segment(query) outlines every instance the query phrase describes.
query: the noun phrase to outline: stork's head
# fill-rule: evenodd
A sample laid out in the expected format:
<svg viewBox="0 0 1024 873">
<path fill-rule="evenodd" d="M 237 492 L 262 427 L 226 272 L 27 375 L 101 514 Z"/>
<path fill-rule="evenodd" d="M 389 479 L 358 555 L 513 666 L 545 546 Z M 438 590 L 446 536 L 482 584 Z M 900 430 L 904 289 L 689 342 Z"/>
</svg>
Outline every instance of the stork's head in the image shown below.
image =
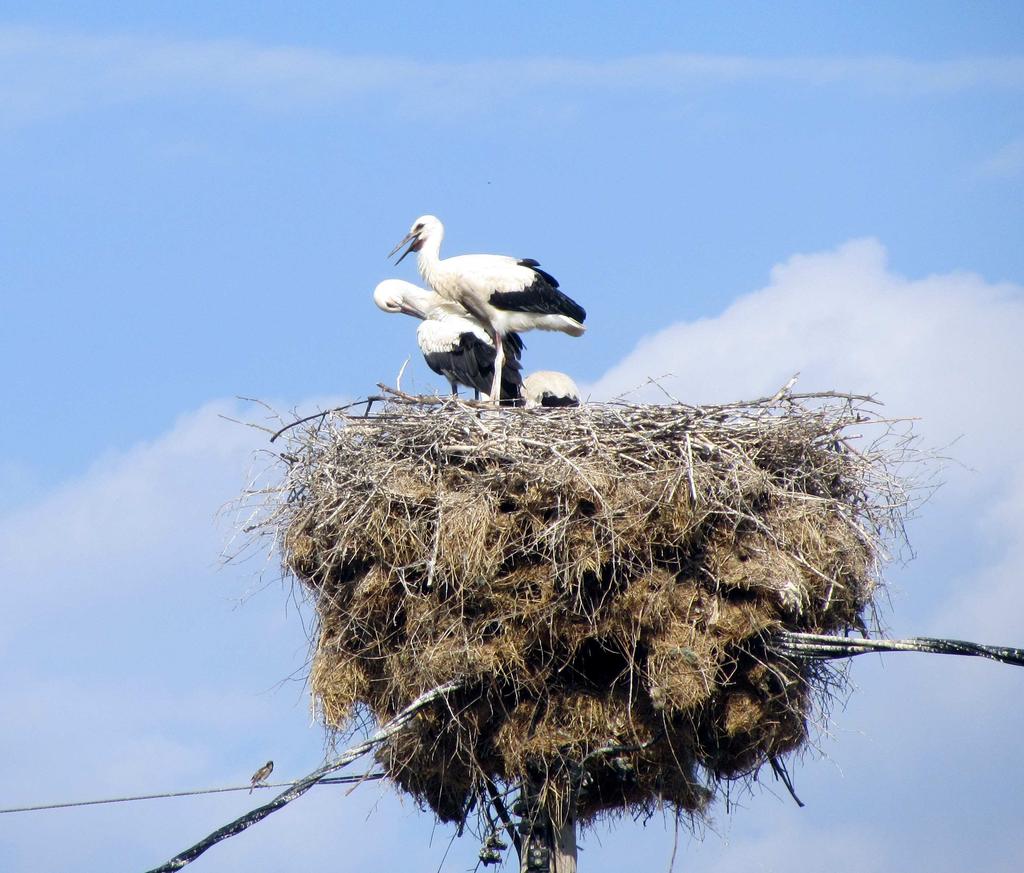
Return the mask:
<svg viewBox="0 0 1024 873">
<path fill-rule="evenodd" d="M 395 255 L 404 245 L 410 243 L 396 263 L 400 263 L 410 252 L 419 252 L 425 242 L 436 238 L 439 245 L 440 239 L 443 235 L 443 226 L 440 220 L 432 215 L 423 215 L 414 222 L 409 232 L 388 255 L 388 257 Z"/>
<path fill-rule="evenodd" d="M 426 318 L 427 297 L 430 293 L 406 281 L 395 279 L 388 279 L 379 283 L 374 290 L 374 301 L 379 308 L 386 312 L 407 314 L 422 319 Z"/>
</svg>

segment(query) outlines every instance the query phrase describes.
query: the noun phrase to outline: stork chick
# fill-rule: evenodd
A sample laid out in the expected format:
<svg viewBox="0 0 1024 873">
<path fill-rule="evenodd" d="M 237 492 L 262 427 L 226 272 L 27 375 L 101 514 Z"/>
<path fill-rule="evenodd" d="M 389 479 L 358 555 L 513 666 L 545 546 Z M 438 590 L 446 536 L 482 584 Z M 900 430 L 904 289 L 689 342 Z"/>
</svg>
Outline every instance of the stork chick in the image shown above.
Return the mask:
<svg viewBox="0 0 1024 873">
<path fill-rule="evenodd" d="M 526 408 L 544 407 L 576 407 L 580 405 L 580 392 L 574 380 L 565 373 L 554 371 L 537 371 L 527 376 L 523 382 L 523 392 Z"/>
</svg>

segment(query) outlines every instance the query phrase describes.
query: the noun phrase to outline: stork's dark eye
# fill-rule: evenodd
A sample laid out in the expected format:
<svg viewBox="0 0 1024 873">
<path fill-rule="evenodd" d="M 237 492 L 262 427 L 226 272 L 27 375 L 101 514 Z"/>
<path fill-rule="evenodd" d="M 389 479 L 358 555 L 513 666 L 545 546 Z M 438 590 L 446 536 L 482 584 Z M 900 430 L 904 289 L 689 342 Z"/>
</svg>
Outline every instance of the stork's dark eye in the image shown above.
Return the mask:
<svg viewBox="0 0 1024 873">
<path fill-rule="evenodd" d="M 422 230 L 423 228 L 423 223 L 419 223 L 413 228 L 414 232 L 418 232 Z"/>
</svg>

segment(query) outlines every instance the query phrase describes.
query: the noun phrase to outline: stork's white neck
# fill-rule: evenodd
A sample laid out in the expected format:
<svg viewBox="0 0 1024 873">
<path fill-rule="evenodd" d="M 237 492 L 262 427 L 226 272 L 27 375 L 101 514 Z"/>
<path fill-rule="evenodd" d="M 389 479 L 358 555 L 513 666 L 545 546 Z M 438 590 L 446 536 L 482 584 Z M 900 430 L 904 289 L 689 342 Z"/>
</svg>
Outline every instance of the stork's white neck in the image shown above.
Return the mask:
<svg viewBox="0 0 1024 873">
<path fill-rule="evenodd" d="M 428 284 L 432 284 L 431 279 L 439 265 L 440 259 L 439 253 L 444 234 L 443 226 L 438 222 L 437 226 L 424 236 L 422 245 L 418 253 L 417 263 L 420 274 Z"/>
</svg>

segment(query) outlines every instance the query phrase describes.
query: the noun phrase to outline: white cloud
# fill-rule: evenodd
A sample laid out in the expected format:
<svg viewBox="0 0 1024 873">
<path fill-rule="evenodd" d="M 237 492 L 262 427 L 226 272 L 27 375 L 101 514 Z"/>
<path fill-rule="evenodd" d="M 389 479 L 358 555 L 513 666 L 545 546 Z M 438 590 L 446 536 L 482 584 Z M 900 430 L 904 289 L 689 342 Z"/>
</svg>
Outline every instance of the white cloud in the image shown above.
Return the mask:
<svg viewBox="0 0 1024 873">
<path fill-rule="evenodd" d="M 100 460 L 88 472 L 38 501 L 0 516 L 0 571 L 9 578 L 28 579 L 46 577 L 46 587 L 32 591 L 22 606 L 26 609 L 73 605 L 84 598 L 133 595 L 181 572 L 207 568 L 215 562 L 218 551 L 214 517 L 220 505 L 241 489 L 240 474 L 245 471 L 256 442 L 254 431 L 219 417 L 223 414 L 239 415 L 235 405 L 217 402 L 181 418 L 167 435 Z M 9 612 L 3 623 L 14 620 Z"/>
<path fill-rule="evenodd" d="M 982 559 L 973 578 L 964 578 L 956 591 L 935 615 L 935 624 L 949 634 L 960 634 L 969 639 L 980 638 L 993 644 L 1024 647 L 1024 462 L 1019 461 L 1009 465 L 999 465 L 1006 477 L 1005 485 L 978 512 L 977 522 L 982 531 L 981 540 Z M 966 506 L 967 513 L 974 513 L 973 507 Z"/>
<path fill-rule="evenodd" d="M 452 62 L 422 62 L 400 57 L 347 55 L 296 46 L 263 45 L 241 40 L 181 40 L 125 35 L 105 36 L 10 27 L 0 28 L 0 123 L 21 124 L 66 113 L 186 92 L 213 94 L 263 109 L 286 110 L 295 106 L 328 105 L 369 97 L 385 97 L 385 104 L 413 111 L 422 106 L 473 111 L 499 106 L 512 95 L 555 87 L 613 92 L 644 90 L 660 93 L 719 85 L 771 83 L 851 87 L 877 93 L 910 96 L 954 93 L 977 88 L 1024 90 L 1024 58 L 1013 56 L 937 61 L 918 61 L 895 57 L 824 58 L 818 57 L 765 58 L 761 57 L 671 53 L 595 61 L 545 58 Z"/>
<path fill-rule="evenodd" d="M 798 390 L 834 389 L 877 394 L 890 415 L 922 417 L 919 429 L 933 446 L 943 446 L 960 437 L 954 455 L 989 479 L 1003 476 L 1003 464 L 1016 462 L 1017 429 L 1024 423 L 1024 410 L 1007 400 L 1016 393 L 1019 374 L 1024 372 L 1024 346 L 1017 340 L 1024 328 L 1024 290 L 1009 283 L 992 284 L 971 273 L 956 273 L 910 280 L 889 270 L 884 249 L 878 241 L 863 238 L 826 253 L 795 256 L 773 269 L 769 286 L 742 297 L 719 316 L 692 322 L 679 322 L 639 342 L 633 352 L 589 387 L 594 397 L 607 399 L 663 374 L 674 374 L 662 383 L 670 393 L 690 403 L 770 395 L 799 370 Z M 653 400 L 660 392 L 649 386 L 636 396 Z"/>
<path fill-rule="evenodd" d="M 186 574 L 204 574 L 217 567 L 235 520 L 229 509 L 252 479 L 275 469 L 278 464 L 264 428 L 276 428 L 281 422 L 262 407 L 217 400 L 179 418 L 166 434 L 124 450 L 112 452 L 95 462 L 89 470 L 37 500 L 0 513 L 0 574 L 9 579 L 47 579 L 44 588 L 14 588 L 15 607 L 0 618 L 0 631 L 21 621 L 15 613 L 77 608 L 80 603 L 150 595 Z M 305 401 L 298 413 L 336 406 L 342 399 L 326 397 Z"/>
<path fill-rule="evenodd" d="M 1024 136 L 1008 143 L 980 163 L 975 169 L 974 176 L 980 179 L 998 181 L 1020 178 L 1024 173 Z"/>
</svg>

